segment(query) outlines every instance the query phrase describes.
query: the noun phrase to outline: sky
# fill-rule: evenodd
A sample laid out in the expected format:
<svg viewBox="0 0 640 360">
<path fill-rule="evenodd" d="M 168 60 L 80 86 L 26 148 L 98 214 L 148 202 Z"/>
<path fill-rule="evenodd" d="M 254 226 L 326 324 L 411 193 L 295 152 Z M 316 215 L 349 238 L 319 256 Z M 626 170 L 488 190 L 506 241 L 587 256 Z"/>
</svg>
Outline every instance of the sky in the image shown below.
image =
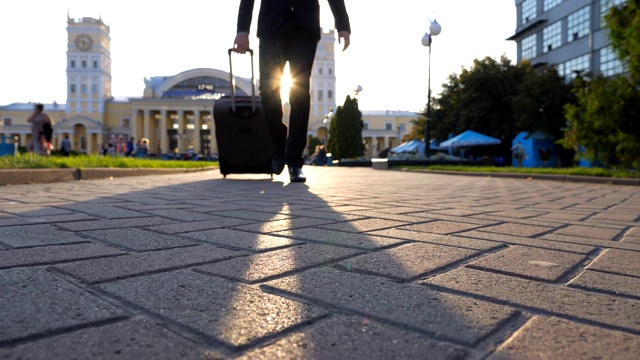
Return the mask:
<svg viewBox="0 0 640 360">
<path fill-rule="evenodd" d="M 233 45 L 239 0 L 188 0 L 181 2 L 138 0 L 89 1 L 85 0 L 34 0 L 30 1 L 3 1 L 0 7 L 0 105 L 22 102 L 66 103 L 66 86 L 67 14 L 73 18 L 88 17 L 101 18 L 111 29 L 112 95 L 116 97 L 142 97 L 145 77 L 175 75 L 194 68 L 213 68 L 228 71 L 227 49 Z M 363 90 L 358 96 L 360 110 L 397 110 L 420 111 L 426 107 L 429 63 L 428 48 L 421 45 L 421 39 L 428 29 L 430 20 L 436 19 L 443 31 L 433 38 L 431 60 L 431 90 L 435 97 L 451 74 L 459 74 L 462 68 L 472 68 L 473 60 L 487 57 L 498 58 L 504 55 L 516 63 L 516 43 L 505 39 L 514 33 L 516 26 L 515 0 L 399 0 L 391 1 L 369 0 L 345 0 L 351 23 L 351 46 L 343 53 L 336 43 L 336 94 L 338 106 L 359 84 Z M 333 28 L 333 18 L 326 0 L 321 0 L 321 25 L 326 29 Z M 249 63 L 241 58 L 233 60 L 235 75 L 250 76 Z M 252 47 L 257 48 L 258 40 L 255 36 L 258 6 L 261 0 L 257 0 L 250 40 Z"/>
</svg>

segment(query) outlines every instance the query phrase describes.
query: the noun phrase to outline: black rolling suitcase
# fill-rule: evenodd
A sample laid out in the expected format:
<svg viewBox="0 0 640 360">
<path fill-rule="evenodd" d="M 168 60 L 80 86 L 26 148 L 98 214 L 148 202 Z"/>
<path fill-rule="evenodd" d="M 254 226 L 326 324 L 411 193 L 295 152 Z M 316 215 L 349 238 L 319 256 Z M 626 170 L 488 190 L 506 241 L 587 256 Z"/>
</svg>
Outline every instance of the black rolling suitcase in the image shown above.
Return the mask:
<svg viewBox="0 0 640 360">
<path fill-rule="evenodd" d="M 230 76 L 231 86 L 231 96 L 224 96 L 215 101 L 213 109 L 216 137 L 218 145 L 219 165 L 221 174 L 225 177 L 229 174 L 249 173 L 254 174 L 269 174 L 273 178 L 271 159 L 275 149 L 270 130 L 266 122 L 264 112 L 260 100 L 255 93 L 255 81 L 253 59 L 253 50 L 249 50 L 251 56 L 252 78 L 252 96 L 236 96 L 235 83 L 232 67 L 231 55 L 233 50 L 229 49 Z"/>
</svg>

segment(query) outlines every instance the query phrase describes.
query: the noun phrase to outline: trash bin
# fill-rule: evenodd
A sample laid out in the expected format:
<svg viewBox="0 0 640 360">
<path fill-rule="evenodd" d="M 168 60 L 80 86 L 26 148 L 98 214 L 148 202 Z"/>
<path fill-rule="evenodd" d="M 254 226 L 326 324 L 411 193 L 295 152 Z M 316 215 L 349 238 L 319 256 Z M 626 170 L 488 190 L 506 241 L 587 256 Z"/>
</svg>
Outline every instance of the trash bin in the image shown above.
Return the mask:
<svg viewBox="0 0 640 360">
<path fill-rule="evenodd" d="M 13 137 L 9 136 L 2 136 L 0 140 L 0 156 L 9 156 L 7 155 L 15 156 L 17 153 L 18 144 Z"/>
</svg>

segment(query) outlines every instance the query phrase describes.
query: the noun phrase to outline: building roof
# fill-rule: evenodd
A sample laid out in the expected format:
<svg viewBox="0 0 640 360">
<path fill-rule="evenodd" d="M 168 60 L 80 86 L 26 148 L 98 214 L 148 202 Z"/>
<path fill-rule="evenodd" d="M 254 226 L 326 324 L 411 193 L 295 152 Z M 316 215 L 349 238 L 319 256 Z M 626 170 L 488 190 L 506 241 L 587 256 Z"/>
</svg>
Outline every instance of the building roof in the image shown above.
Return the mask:
<svg viewBox="0 0 640 360">
<path fill-rule="evenodd" d="M 398 110 L 394 111 L 390 110 L 361 110 L 363 116 L 370 117 L 383 117 L 387 116 L 398 117 L 410 117 L 415 118 L 420 114 L 415 112 L 409 111 L 404 111 Z"/>
<path fill-rule="evenodd" d="M 26 103 L 14 103 L 3 106 L 0 106 L 0 109 L 4 111 L 32 111 L 36 103 L 30 102 Z M 55 102 L 53 103 L 43 103 L 45 112 L 48 111 L 65 111 L 66 107 L 64 103 L 60 104 L 60 103 Z"/>
</svg>

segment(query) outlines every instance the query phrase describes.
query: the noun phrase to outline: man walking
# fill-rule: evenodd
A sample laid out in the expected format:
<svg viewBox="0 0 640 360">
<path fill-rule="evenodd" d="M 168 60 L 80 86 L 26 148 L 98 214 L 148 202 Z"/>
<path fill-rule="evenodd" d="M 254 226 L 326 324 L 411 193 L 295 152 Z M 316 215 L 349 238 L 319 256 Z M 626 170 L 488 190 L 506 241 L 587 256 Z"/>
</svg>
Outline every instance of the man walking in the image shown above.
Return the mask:
<svg viewBox="0 0 640 360">
<path fill-rule="evenodd" d="M 259 49 L 260 93 L 267 123 L 269 124 L 276 149 L 273 159 L 273 171 L 277 174 L 281 173 L 285 164 L 288 166 L 291 182 L 305 182 L 306 178 L 301 169 L 304 162 L 302 154 L 305 149 L 310 108 L 310 78 L 317 45 L 321 37 L 319 6 L 318 0 L 262 0 L 258 19 L 257 36 L 260 40 Z M 237 33 L 234 43 L 234 50 L 239 53 L 245 53 L 249 48 L 249 34 L 255 0 L 241 0 L 238 14 Z M 343 52 L 350 44 L 350 24 L 344 0 L 328 0 L 332 12 L 334 16 L 339 42 L 344 41 Z M 290 90 L 289 101 L 291 108 L 288 138 L 282 122 L 283 113 L 280 92 L 280 78 L 288 60 L 293 85 Z"/>
</svg>

